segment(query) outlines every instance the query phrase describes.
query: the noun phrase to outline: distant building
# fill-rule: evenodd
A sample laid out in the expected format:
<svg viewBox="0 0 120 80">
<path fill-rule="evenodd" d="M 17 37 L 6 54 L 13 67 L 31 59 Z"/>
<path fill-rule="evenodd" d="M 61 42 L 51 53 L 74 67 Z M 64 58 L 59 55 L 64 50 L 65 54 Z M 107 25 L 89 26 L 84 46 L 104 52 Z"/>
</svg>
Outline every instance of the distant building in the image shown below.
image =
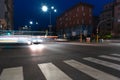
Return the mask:
<svg viewBox="0 0 120 80">
<path fill-rule="evenodd" d="M 104 6 L 104 9 L 100 16 L 100 20 L 102 23 L 97 27 L 99 27 L 99 31 L 100 35 L 102 35 L 111 34 L 111 33 L 113 29 L 113 24 L 114 10 L 114 2 L 110 3 L 109 3 Z"/>
<path fill-rule="evenodd" d="M 101 23 L 99 27 L 100 29 L 99 28 L 99 32 L 101 35 L 105 35 L 110 34 L 114 36 L 120 36 L 120 0 L 116 0 L 113 2 L 109 3 L 104 6 L 104 10 L 103 11 L 100 15 L 100 21 Z"/>
<path fill-rule="evenodd" d="M 120 38 L 120 0 L 116 0 L 114 7 L 114 16 L 115 20 L 114 21 L 113 34 L 115 36 L 119 36 Z"/>
<path fill-rule="evenodd" d="M 89 4 L 85 3 L 80 3 L 76 5 L 64 12 L 62 15 L 57 18 L 57 26 L 56 24 L 57 28 L 57 32 L 58 36 L 61 36 L 62 37 L 66 35 L 66 37 L 75 36 L 79 36 L 81 33 L 85 36 L 91 35 L 93 26 L 92 16 L 92 12 L 93 6 Z"/>
<path fill-rule="evenodd" d="M 8 29 L 9 30 L 13 29 L 13 0 L 0 0 L 0 30 L 4 30 Z"/>
</svg>

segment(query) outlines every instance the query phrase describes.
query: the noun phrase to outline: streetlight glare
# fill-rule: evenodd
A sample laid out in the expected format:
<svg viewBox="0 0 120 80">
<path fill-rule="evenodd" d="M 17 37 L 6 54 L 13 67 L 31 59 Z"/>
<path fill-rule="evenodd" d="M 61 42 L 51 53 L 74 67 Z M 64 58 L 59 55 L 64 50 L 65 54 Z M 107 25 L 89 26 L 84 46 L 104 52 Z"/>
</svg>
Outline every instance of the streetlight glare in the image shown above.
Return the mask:
<svg viewBox="0 0 120 80">
<path fill-rule="evenodd" d="M 57 12 L 56 8 L 54 11 L 55 12 Z"/>
<path fill-rule="evenodd" d="M 54 6 L 52 6 L 51 9 L 54 9 Z"/>
<path fill-rule="evenodd" d="M 38 22 L 35 23 L 38 24 Z"/>
<path fill-rule="evenodd" d="M 29 22 L 32 26 L 33 22 L 32 21 Z"/>
<path fill-rule="evenodd" d="M 48 7 L 44 5 L 43 7 L 42 5 L 42 11 L 46 12 L 47 10 L 48 12 Z"/>
</svg>

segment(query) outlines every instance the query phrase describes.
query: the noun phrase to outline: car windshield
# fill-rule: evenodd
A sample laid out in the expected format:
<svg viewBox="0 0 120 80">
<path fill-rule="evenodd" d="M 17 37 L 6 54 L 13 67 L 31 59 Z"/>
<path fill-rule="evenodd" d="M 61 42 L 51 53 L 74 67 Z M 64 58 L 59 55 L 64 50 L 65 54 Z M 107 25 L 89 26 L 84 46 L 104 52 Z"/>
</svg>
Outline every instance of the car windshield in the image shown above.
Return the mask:
<svg viewBox="0 0 120 80">
<path fill-rule="evenodd" d="M 120 80 L 120 22 L 120 0 L 0 0 L 0 80 Z"/>
</svg>

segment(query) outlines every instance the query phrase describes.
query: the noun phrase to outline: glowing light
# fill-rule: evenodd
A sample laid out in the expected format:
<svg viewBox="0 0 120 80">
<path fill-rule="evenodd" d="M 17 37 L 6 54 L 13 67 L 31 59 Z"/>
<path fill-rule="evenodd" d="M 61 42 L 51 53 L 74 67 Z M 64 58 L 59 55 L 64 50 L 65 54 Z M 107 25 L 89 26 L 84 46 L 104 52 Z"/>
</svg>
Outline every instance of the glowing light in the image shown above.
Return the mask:
<svg viewBox="0 0 120 80">
<path fill-rule="evenodd" d="M 32 25 L 33 23 L 33 21 L 28 22 Z"/>
<path fill-rule="evenodd" d="M 56 8 L 54 11 L 55 12 L 57 12 Z"/>
<path fill-rule="evenodd" d="M 52 6 L 51 9 L 54 9 L 54 6 Z"/>
<path fill-rule="evenodd" d="M 47 12 L 48 11 L 48 7 L 45 5 L 43 6 L 42 7 L 42 11 Z"/>
<path fill-rule="evenodd" d="M 31 45 L 29 46 L 32 51 L 42 51 L 45 47 L 46 46 L 39 44 L 41 45 Z"/>
</svg>

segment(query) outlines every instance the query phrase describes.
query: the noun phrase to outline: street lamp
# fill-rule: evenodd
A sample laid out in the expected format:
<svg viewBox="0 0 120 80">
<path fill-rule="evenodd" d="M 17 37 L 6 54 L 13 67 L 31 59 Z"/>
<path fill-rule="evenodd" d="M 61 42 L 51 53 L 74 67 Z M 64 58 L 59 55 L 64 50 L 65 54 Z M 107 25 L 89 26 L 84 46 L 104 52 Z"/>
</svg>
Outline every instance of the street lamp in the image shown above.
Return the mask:
<svg viewBox="0 0 120 80">
<path fill-rule="evenodd" d="M 99 38 L 98 34 L 99 32 L 99 28 L 102 23 L 107 21 L 110 20 L 115 19 L 112 17 L 110 18 L 108 18 L 100 21 L 97 26 L 96 31 L 97 36 L 96 37 L 97 39 L 96 40 L 97 44 L 99 39 L 98 38 Z"/>
<path fill-rule="evenodd" d="M 28 22 L 30 23 L 31 26 L 33 23 L 33 21 Z"/>
<path fill-rule="evenodd" d="M 48 11 L 48 7 L 45 5 L 43 6 L 42 7 L 42 11 L 46 12 L 49 11 L 49 23 L 48 28 L 49 26 L 49 32 L 51 32 L 52 25 L 51 21 L 52 19 L 51 14 L 52 16 L 52 12 L 57 12 L 57 10 L 53 7 L 55 6 L 51 6 L 51 7 Z"/>
</svg>

